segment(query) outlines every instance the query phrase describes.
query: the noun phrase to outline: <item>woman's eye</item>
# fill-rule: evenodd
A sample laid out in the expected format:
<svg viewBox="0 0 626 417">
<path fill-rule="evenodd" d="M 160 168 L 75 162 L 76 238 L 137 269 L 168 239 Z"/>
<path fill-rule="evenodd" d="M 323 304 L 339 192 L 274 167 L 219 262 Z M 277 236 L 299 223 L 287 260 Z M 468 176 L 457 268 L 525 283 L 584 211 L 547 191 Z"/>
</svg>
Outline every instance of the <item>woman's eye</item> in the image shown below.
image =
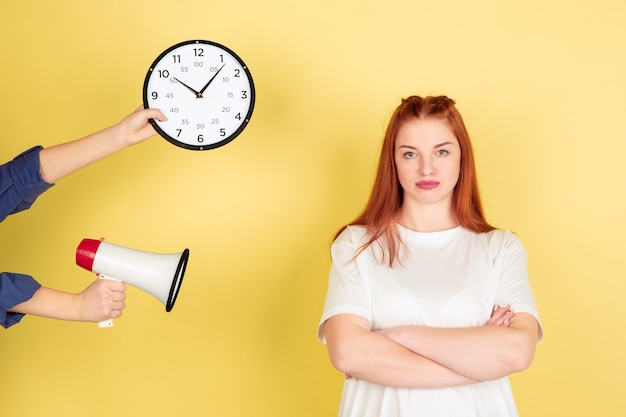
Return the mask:
<svg viewBox="0 0 626 417">
<path fill-rule="evenodd" d="M 444 156 L 449 154 L 449 151 L 444 149 L 441 149 L 437 150 L 436 154 L 439 156 Z"/>
<path fill-rule="evenodd" d="M 412 151 L 407 151 L 409 152 L 405 152 L 404 155 L 405 158 L 414 158 L 416 155 L 416 153 Z"/>
</svg>

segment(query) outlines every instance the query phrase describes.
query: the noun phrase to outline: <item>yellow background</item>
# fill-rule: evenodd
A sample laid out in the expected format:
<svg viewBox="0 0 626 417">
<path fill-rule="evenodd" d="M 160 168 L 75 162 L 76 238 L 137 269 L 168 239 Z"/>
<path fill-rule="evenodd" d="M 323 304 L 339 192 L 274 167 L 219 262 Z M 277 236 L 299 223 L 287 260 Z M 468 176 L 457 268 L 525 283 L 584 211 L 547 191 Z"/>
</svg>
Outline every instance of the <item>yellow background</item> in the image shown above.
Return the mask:
<svg viewBox="0 0 626 417">
<path fill-rule="evenodd" d="M 241 136 L 223 148 L 199 153 L 180 149 L 157 137 L 98 163 L 60 182 L 28 211 L 7 218 L 0 227 L 1 270 L 29 273 L 47 286 L 77 293 L 95 277 L 74 264 L 74 249 L 83 238 L 105 237 L 109 242 L 146 251 L 171 253 L 190 248 L 190 261 L 177 304 L 169 314 L 155 298 L 129 287 L 127 310 L 113 329 L 101 330 L 95 324 L 62 322 L 30 317 L 0 334 L 0 416 L 220 416 L 315 417 L 336 415 L 342 382 L 315 335 L 326 289 L 329 264 L 328 246 L 335 230 L 358 213 L 368 197 L 385 122 L 401 97 L 411 94 L 446 94 L 456 100 L 473 137 L 486 210 L 493 224 L 516 232 L 529 250 L 531 278 L 546 334 L 532 368 L 511 378 L 521 416 L 623 416 L 626 412 L 624 389 L 626 338 L 623 316 L 625 255 L 626 101 L 626 2 L 619 0 L 575 1 L 362 1 L 322 0 L 299 2 L 285 0 L 255 1 L 17 1 L 1 0 L 0 5 L 0 118 L 3 162 L 36 143 L 48 146 L 83 136 L 117 122 L 141 104 L 141 88 L 149 65 L 165 48 L 187 39 L 207 39 L 230 47 L 248 64 L 256 84 L 257 100 L 251 123 Z"/>
</svg>

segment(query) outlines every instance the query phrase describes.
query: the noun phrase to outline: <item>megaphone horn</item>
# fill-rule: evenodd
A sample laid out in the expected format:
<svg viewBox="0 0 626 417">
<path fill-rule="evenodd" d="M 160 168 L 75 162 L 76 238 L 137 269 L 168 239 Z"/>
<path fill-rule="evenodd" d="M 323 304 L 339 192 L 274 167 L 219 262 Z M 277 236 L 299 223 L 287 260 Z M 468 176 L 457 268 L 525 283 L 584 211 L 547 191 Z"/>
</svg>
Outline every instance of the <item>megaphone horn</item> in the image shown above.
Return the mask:
<svg viewBox="0 0 626 417">
<path fill-rule="evenodd" d="M 94 239 L 83 239 L 76 249 L 76 264 L 81 267 L 97 274 L 103 279 L 111 279 L 130 284 L 152 295 L 165 304 L 167 312 L 171 311 L 177 298 L 188 261 L 189 253 L 188 249 L 176 254 L 160 254 L 136 250 Z M 100 327 L 109 327 L 113 326 L 112 320 L 107 320 L 99 323 Z"/>
</svg>

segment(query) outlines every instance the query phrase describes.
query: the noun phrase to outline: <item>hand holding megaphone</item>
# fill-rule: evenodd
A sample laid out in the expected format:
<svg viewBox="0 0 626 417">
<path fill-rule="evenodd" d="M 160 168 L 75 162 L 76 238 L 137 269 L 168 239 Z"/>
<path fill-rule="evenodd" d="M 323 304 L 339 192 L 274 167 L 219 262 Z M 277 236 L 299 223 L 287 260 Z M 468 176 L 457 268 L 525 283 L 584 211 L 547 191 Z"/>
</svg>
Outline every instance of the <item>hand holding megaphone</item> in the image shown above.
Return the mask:
<svg viewBox="0 0 626 417">
<path fill-rule="evenodd" d="M 100 320 L 104 317 L 118 318 L 122 315 L 122 311 L 125 307 L 126 293 L 125 295 L 126 286 L 123 282 L 116 281 L 97 279 L 86 288 L 78 294 L 80 302 L 81 321 L 89 321 L 94 322 Z"/>
<path fill-rule="evenodd" d="M 98 274 L 101 279 L 114 280 L 130 284 L 154 296 L 166 306 L 166 312 L 171 311 L 178 295 L 186 267 L 189 255 L 188 249 L 176 254 L 161 254 L 141 251 L 120 246 L 94 239 L 83 239 L 76 250 L 76 262 L 80 267 Z M 101 328 L 113 326 L 112 318 L 98 323 Z"/>
</svg>

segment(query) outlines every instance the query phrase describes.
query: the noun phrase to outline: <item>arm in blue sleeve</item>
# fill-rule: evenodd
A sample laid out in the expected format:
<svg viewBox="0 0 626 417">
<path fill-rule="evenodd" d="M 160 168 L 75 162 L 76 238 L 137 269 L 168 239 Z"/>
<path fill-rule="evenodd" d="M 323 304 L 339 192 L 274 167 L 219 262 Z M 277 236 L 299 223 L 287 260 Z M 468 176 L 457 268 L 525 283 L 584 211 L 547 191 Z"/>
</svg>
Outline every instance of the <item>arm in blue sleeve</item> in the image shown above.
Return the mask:
<svg viewBox="0 0 626 417">
<path fill-rule="evenodd" d="M 53 186 L 47 183 L 42 179 L 39 168 L 39 153 L 43 147 L 39 146 L 30 149 L 19 155 L 11 161 L 0 166 L 0 221 L 4 220 L 8 215 L 30 208 L 38 196 Z"/>
<path fill-rule="evenodd" d="M 0 326 L 7 328 L 19 322 L 25 314 L 9 312 L 7 310 L 15 306 L 32 298 L 34 293 L 42 286 L 31 277 L 27 275 L 4 272 L 0 274 Z"/>
</svg>

